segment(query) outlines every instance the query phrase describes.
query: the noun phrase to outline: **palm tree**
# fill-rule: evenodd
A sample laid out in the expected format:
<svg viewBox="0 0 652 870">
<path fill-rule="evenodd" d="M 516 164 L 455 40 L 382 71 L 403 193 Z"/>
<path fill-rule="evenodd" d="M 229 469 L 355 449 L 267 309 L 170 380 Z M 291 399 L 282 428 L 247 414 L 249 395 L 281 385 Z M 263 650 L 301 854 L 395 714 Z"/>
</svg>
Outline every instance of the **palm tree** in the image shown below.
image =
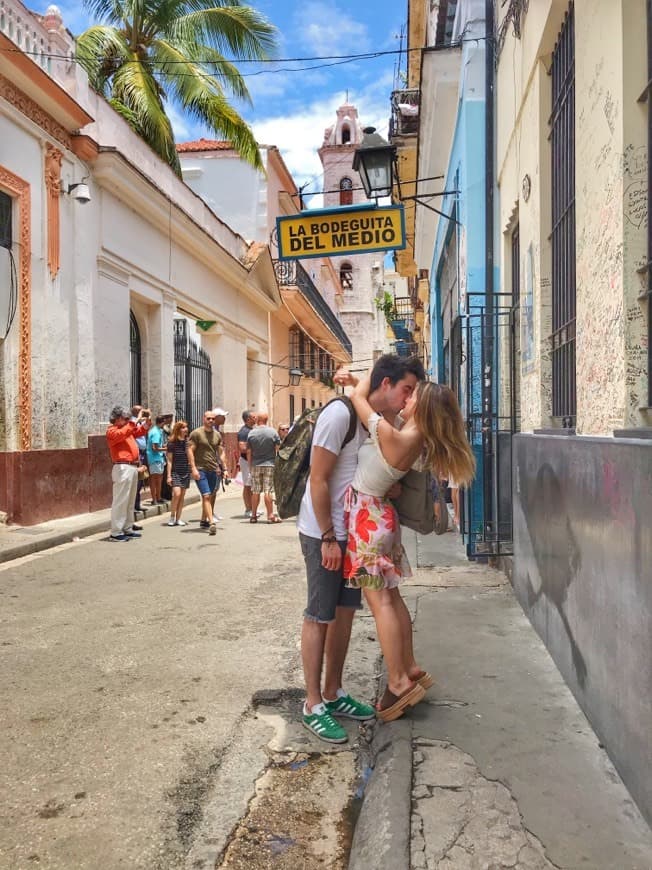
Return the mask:
<svg viewBox="0 0 652 870">
<path fill-rule="evenodd" d="M 77 38 L 77 57 L 89 76 L 90 83 L 152 148 L 181 175 L 171 123 L 165 109 L 167 101 L 173 100 L 193 119 L 205 124 L 218 135 L 229 141 L 242 158 L 257 168 L 262 168 L 261 158 L 252 130 L 229 102 L 226 93 L 252 104 L 243 76 L 228 56 L 244 60 L 263 60 L 271 57 L 276 47 L 276 29 L 257 11 L 234 0 L 83 0 L 89 11 L 100 23 L 93 25 Z"/>
</svg>

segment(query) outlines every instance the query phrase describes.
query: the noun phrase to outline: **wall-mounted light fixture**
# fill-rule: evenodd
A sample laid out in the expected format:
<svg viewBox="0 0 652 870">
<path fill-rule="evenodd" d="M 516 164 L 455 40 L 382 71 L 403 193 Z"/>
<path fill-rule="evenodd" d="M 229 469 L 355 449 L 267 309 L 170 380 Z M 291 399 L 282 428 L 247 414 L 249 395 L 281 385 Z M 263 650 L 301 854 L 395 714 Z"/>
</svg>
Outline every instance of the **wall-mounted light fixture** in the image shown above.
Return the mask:
<svg viewBox="0 0 652 870">
<path fill-rule="evenodd" d="M 80 182 L 69 184 L 67 190 L 64 191 L 69 195 L 71 195 L 73 199 L 81 204 L 85 204 L 91 201 L 90 189 L 86 181 L 87 175 Z"/>
</svg>

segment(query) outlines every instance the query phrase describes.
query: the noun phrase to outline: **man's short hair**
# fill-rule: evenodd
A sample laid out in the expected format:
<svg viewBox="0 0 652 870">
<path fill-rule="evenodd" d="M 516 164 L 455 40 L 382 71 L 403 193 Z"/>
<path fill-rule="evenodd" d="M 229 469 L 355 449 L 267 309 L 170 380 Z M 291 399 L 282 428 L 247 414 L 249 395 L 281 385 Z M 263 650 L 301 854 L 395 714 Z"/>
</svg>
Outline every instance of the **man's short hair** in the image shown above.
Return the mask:
<svg viewBox="0 0 652 870">
<path fill-rule="evenodd" d="M 166 418 L 166 416 L 164 415 L 160 415 L 155 418 L 155 422 L 157 426 L 165 422 Z"/>
<path fill-rule="evenodd" d="M 422 362 L 416 357 L 400 357 L 394 354 L 384 354 L 376 361 L 370 376 L 370 392 L 378 389 L 385 378 L 389 379 L 390 383 L 394 385 L 408 374 L 413 374 L 420 381 L 425 379 L 425 371 Z"/>
<path fill-rule="evenodd" d="M 114 423 L 117 419 L 122 418 L 129 420 L 131 416 L 131 412 L 122 406 L 114 406 L 110 414 L 109 419 L 110 423 Z"/>
<path fill-rule="evenodd" d="M 264 412 L 261 412 L 256 415 L 258 424 L 262 424 L 263 425 L 267 424 L 269 418 L 268 414 Z"/>
<path fill-rule="evenodd" d="M 250 417 L 254 416 L 254 412 L 251 410 L 247 409 L 242 412 L 242 419 L 245 424 Z"/>
</svg>

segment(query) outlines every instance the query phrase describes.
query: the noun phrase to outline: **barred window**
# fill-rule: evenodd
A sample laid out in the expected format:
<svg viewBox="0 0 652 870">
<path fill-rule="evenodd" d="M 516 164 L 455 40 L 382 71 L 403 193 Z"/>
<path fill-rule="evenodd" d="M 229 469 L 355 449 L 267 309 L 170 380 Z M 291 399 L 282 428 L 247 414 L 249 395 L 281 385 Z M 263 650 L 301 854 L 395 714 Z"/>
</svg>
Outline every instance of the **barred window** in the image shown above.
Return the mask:
<svg viewBox="0 0 652 870">
<path fill-rule="evenodd" d="M 571 1 L 553 53 L 552 66 L 552 113 L 550 119 L 550 132 L 552 167 L 552 330 L 551 341 L 552 363 L 552 415 L 561 420 L 563 427 L 574 427 L 576 417 L 576 265 L 575 186 L 575 148 L 574 3 Z"/>
</svg>

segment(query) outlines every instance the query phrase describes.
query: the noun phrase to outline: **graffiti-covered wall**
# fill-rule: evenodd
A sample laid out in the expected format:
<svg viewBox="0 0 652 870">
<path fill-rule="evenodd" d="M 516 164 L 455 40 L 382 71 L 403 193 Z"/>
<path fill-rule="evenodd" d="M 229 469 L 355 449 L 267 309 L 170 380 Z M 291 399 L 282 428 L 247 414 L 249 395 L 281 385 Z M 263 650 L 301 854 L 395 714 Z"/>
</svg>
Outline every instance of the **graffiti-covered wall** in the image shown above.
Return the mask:
<svg viewBox="0 0 652 870">
<path fill-rule="evenodd" d="M 513 583 L 517 596 L 644 814 L 652 820 L 652 743 L 649 736 L 652 719 L 652 535 L 648 524 L 652 513 L 652 441 L 580 437 L 517 435 L 514 439 L 514 558 Z"/>
</svg>

